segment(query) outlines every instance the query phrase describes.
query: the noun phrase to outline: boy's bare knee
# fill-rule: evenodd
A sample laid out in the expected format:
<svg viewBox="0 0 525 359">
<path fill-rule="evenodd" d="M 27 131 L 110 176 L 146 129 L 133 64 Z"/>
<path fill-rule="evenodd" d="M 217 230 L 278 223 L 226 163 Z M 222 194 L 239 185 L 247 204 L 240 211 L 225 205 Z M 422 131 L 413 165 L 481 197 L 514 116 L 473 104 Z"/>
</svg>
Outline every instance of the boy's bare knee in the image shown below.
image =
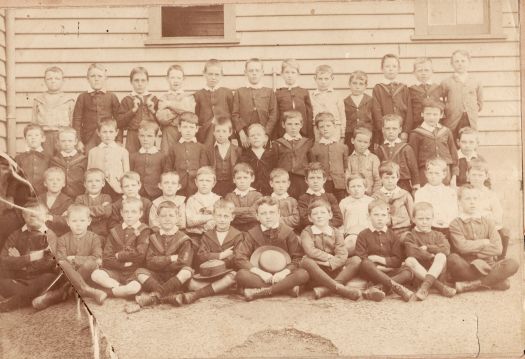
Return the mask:
<svg viewBox="0 0 525 359">
<path fill-rule="evenodd" d="M 405 260 L 405 264 L 409 267 L 411 268 L 415 267 L 418 263 L 417 259 L 416 259 L 413 257 L 408 257 Z"/>
</svg>

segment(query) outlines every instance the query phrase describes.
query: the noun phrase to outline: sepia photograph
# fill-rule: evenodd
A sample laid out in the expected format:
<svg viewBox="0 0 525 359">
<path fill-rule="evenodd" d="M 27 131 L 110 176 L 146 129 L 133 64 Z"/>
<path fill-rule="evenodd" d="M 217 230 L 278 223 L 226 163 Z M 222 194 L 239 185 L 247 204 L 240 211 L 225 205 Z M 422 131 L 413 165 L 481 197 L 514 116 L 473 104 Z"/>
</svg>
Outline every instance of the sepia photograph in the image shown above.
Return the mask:
<svg viewBox="0 0 525 359">
<path fill-rule="evenodd" d="M 0 12 L 0 358 L 413 358 L 520 358 L 525 352 L 523 161 L 522 68 L 520 19 L 525 3 L 518 0 L 258 0 L 142 0 L 60 1 L 4 0 Z"/>
</svg>

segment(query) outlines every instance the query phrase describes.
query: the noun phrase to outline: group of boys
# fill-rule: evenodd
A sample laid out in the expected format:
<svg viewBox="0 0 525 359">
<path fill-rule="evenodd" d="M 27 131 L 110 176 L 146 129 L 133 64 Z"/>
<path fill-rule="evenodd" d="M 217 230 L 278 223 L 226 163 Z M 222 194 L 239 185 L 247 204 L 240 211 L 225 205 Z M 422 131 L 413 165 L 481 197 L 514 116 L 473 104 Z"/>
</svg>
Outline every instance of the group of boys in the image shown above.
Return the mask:
<svg viewBox="0 0 525 359">
<path fill-rule="evenodd" d="M 105 89 L 106 69 L 94 63 L 87 72 L 92 90 L 80 95 L 74 106 L 61 91 L 61 70 L 55 67 L 46 70 L 47 93 L 35 100 L 34 121 L 23 130 L 28 150 L 15 158 L 32 185 L 32 190 L 15 181 L 8 182 L 7 197 L 17 204 L 16 197 L 33 190 L 39 198 L 25 204 L 23 227 L 10 234 L 0 254 L 0 312 L 30 303 L 39 310 L 68 297 L 68 281 L 56 281 L 58 270 L 53 264 L 53 256 L 80 295 L 93 298 L 99 305 L 109 296 L 136 299 L 127 311 L 162 303 L 179 306 L 235 288 L 249 300 L 282 293 L 298 296 L 303 285 L 311 286 L 317 299 L 333 293 L 352 300 L 365 299 L 380 301 L 391 291 L 406 301 L 424 300 L 433 286 L 445 297 L 480 288 L 509 289 L 508 278 L 518 270 L 518 263 L 506 257 L 508 231 L 502 227 L 501 204 L 490 187 L 487 165 L 477 154 L 476 112 L 469 107 L 474 101 L 481 109 L 481 88 L 467 75 L 468 53 L 457 51 L 451 56 L 455 74 L 438 86 L 430 83 L 431 60 L 416 59 L 415 75 L 422 84 L 410 87 L 394 81 L 399 71 L 399 58 L 386 54 L 381 63 L 385 81 L 375 86 L 371 100 L 365 93 L 368 77 L 358 70 L 350 75 L 351 95 L 341 102 L 331 87 L 332 71 L 328 65 L 318 66 L 315 77 L 318 88 L 310 93 L 296 86 L 299 69 L 296 60 L 284 60 L 282 75 L 287 87 L 273 91 L 260 85 L 264 70 L 260 59 L 248 59 L 245 69 L 248 85 L 233 92 L 217 85 L 222 72 L 220 61 L 208 60 L 203 71 L 207 86 L 192 96 L 182 90 L 184 73 L 180 65 L 171 65 L 166 76 L 171 90 L 158 99 L 147 91 L 148 73 L 144 68 L 134 68 L 129 76 L 134 91 L 120 102 Z M 368 281 L 364 287 L 356 284 L 357 276 Z M 418 289 L 414 292 L 404 285 L 411 281 Z M 474 92 L 465 90 L 474 85 L 476 98 L 466 98 Z M 160 131 L 163 137 L 158 149 L 156 145 Z M 126 146 L 119 143 L 126 132 Z"/>
</svg>

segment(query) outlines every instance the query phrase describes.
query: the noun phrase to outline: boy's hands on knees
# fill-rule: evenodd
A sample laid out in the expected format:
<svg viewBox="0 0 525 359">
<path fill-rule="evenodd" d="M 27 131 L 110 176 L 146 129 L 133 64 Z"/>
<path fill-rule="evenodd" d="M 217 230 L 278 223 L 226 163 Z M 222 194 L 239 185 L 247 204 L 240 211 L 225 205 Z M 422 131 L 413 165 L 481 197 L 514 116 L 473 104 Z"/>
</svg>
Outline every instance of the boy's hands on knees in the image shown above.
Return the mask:
<svg viewBox="0 0 525 359">
<path fill-rule="evenodd" d="M 75 259 L 75 256 L 71 255 L 66 257 L 67 261 L 73 264 Z"/>
<path fill-rule="evenodd" d="M 233 255 L 233 251 L 232 247 L 230 247 L 223 251 L 219 254 L 219 259 L 221 259 L 221 260 L 229 257 Z"/>
<path fill-rule="evenodd" d="M 277 283 L 281 281 L 292 272 L 288 269 L 286 268 L 281 271 L 274 274 L 273 277 L 272 282 L 273 284 Z"/>
<path fill-rule="evenodd" d="M 172 255 L 168 258 L 170 258 L 171 262 L 176 262 L 178 259 L 178 255 Z"/>
<path fill-rule="evenodd" d="M 385 264 L 386 266 L 386 259 L 383 257 L 376 255 L 370 255 L 369 254 L 368 259 L 373 262 L 384 266 Z"/>
<path fill-rule="evenodd" d="M 273 275 L 261 269 L 256 267 L 253 267 L 249 270 L 254 274 L 255 274 L 260 277 L 263 281 L 264 282 L 268 284 L 271 284 L 273 280 Z"/>
<path fill-rule="evenodd" d="M 421 246 L 418 248 L 425 251 L 429 250 L 427 249 L 429 248 L 425 245 Z"/>
</svg>

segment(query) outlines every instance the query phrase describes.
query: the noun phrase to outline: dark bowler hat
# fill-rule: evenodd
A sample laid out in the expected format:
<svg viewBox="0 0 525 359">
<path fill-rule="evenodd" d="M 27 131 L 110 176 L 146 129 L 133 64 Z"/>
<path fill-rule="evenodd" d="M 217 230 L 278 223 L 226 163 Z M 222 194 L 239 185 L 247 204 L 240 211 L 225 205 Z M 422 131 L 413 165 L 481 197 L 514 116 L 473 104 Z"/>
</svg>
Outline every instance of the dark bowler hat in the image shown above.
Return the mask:
<svg viewBox="0 0 525 359">
<path fill-rule="evenodd" d="M 232 271 L 232 269 L 227 269 L 224 261 L 216 259 L 206 261 L 199 266 L 199 273 L 193 276 L 193 278 L 198 280 L 201 279 L 212 279 L 223 275 Z"/>
<path fill-rule="evenodd" d="M 284 269 L 291 261 L 290 255 L 283 249 L 276 246 L 266 245 L 258 248 L 254 251 L 250 259 L 251 264 L 262 269 L 263 270 L 270 273 L 276 273 Z"/>
</svg>

